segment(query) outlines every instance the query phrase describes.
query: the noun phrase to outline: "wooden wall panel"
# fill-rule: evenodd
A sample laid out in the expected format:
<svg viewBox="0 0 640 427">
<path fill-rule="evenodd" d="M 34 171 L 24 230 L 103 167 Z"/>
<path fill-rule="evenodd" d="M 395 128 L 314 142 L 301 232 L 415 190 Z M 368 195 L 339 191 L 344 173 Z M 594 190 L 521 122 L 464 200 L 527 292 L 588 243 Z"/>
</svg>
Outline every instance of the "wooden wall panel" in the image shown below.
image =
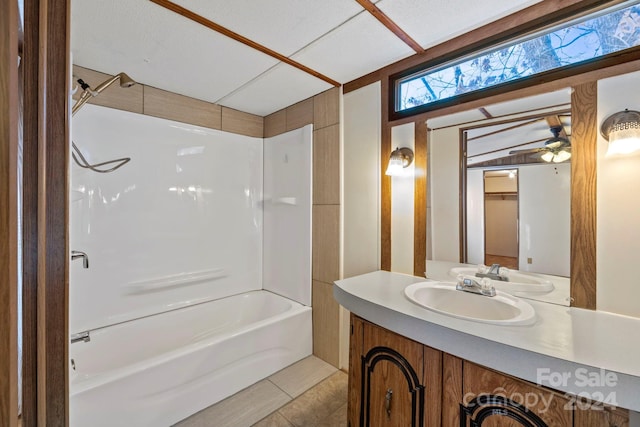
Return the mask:
<svg viewBox="0 0 640 427">
<path fill-rule="evenodd" d="M 302 127 L 308 124 L 313 123 L 314 119 L 314 98 L 309 98 L 286 108 L 285 110 L 286 122 L 285 131 L 288 131 Z"/>
<path fill-rule="evenodd" d="M 340 205 L 314 205 L 312 216 L 313 220 L 312 247 L 312 275 L 313 279 L 327 283 L 332 283 L 336 280 L 340 279 L 340 272 L 339 268 L 340 260 Z"/>
<path fill-rule="evenodd" d="M 312 283 L 312 296 L 313 338 L 313 354 L 336 367 L 339 365 L 339 305 L 333 297 L 333 285 L 314 280 Z"/>
<path fill-rule="evenodd" d="M 214 129 L 222 129 L 222 108 L 218 105 L 148 86 L 144 86 L 144 114 L 152 116 L 196 125 Z"/>
<path fill-rule="evenodd" d="M 143 84 L 137 84 L 128 88 L 121 88 L 117 81 L 97 96 L 92 98 L 88 103 L 136 113 L 143 113 Z M 112 76 L 110 75 L 75 65 L 73 67 L 74 85 L 77 85 L 77 89 L 73 96 L 74 101 L 79 98 L 83 90 L 76 82 L 79 77 L 93 88 L 94 88 Z M 131 78 L 135 79 L 135 75 L 130 75 Z M 126 69 L 121 71 L 128 74 Z"/>
<path fill-rule="evenodd" d="M 68 424 L 68 343 L 68 261 L 69 257 L 68 230 L 69 107 L 68 103 L 69 83 L 69 2 L 65 0 L 40 0 L 40 40 L 46 41 L 41 47 L 42 61 L 40 65 L 40 98 L 43 108 L 39 112 L 39 124 L 45 124 L 39 137 L 38 214 L 38 319 L 38 425 L 63 426 Z"/>
<path fill-rule="evenodd" d="M 318 129 L 336 124 L 340 122 L 340 98 L 342 91 L 341 87 L 336 87 L 314 96 L 314 110 L 313 117 L 314 129 Z"/>
<path fill-rule="evenodd" d="M 313 205 L 326 204 L 340 205 L 340 126 L 337 124 L 331 126 L 319 129 L 314 131 L 313 140 Z"/>
<path fill-rule="evenodd" d="M 597 118 L 597 81 L 573 87 L 572 96 L 572 115 L 571 204 L 571 288 L 572 306 L 595 310 L 596 306 L 596 216 L 597 132 L 598 127 Z"/>
<path fill-rule="evenodd" d="M 381 198 L 380 202 L 381 216 L 380 218 L 381 226 L 380 234 L 381 238 L 380 246 L 381 256 L 380 267 L 382 270 L 391 271 L 391 186 L 391 178 L 385 174 L 391 152 L 391 127 L 383 125 L 381 135 L 380 177 L 381 181 Z"/>
<path fill-rule="evenodd" d="M 0 0 L 0 22 L 3 29 L 0 33 L 0 198 L 1 202 L 0 217 L 0 303 L 2 307 L 0 311 L 0 419 L 3 425 L 16 426 L 18 417 L 17 404 L 17 247 L 17 172 L 18 128 L 18 72 L 16 60 L 18 53 L 18 19 L 17 2 L 9 0 Z"/>
<path fill-rule="evenodd" d="M 417 121 L 415 124 L 415 149 L 414 153 L 415 171 L 414 198 L 414 262 L 413 275 L 424 277 L 426 269 L 426 264 L 427 216 L 427 126 L 425 121 Z"/>
<path fill-rule="evenodd" d="M 286 131 L 286 110 L 282 109 L 264 118 L 264 137 L 267 138 L 278 135 Z"/>
<path fill-rule="evenodd" d="M 222 114 L 221 129 L 225 131 L 249 136 L 262 138 L 263 136 L 264 127 L 263 118 L 259 116 L 243 112 L 222 106 Z"/>
</svg>

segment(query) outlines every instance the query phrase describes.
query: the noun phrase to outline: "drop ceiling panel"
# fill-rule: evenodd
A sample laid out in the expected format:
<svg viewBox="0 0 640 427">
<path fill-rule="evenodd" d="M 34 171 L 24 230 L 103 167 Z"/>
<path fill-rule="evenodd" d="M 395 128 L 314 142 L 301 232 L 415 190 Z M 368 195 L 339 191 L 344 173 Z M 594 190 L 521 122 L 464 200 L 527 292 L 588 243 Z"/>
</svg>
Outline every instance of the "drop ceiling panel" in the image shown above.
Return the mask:
<svg viewBox="0 0 640 427">
<path fill-rule="evenodd" d="M 381 24 L 368 12 L 363 12 L 346 23 L 313 43 L 291 58 L 342 83 L 347 82 L 411 55 L 415 52 Z"/>
<path fill-rule="evenodd" d="M 532 5 L 541 0 L 487 0 L 479 1 L 457 0 L 382 0 L 376 5 L 406 32 L 426 49 L 462 34 Z"/>
<path fill-rule="evenodd" d="M 495 116 L 499 116 L 521 112 L 536 110 L 559 105 L 566 105 L 566 107 L 570 109 L 571 95 L 570 89 L 565 89 L 529 97 L 518 99 L 496 104 L 485 107 L 489 113 Z"/>
<path fill-rule="evenodd" d="M 469 157 L 474 157 L 480 154 L 501 149 L 515 149 L 532 148 L 530 147 L 520 147 L 521 144 L 537 142 L 536 146 L 543 146 L 545 141 L 552 137 L 547 122 L 542 118 L 538 120 L 527 120 L 480 128 L 472 129 L 467 132 L 468 140 L 467 152 Z"/>
<path fill-rule="evenodd" d="M 244 0 L 177 0 L 176 3 L 214 22 L 286 56 L 291 55 L 305 46 L 348 20 L 364 9 L 354 0 L 274 0 L 266 1 Z"/>
<path fill-rule="evenodd" d="M 447 127 L 480 120 L 487 119 L 477 108 L 472 110 L 464 111 L 430 119 L 426 122 L 429 129 L 435 129 Z"/>
<path fill-rule="evenodd" d="M 72 53 L 74 63 L 85 67 L 112 74 L 124 71 L 139 82 L 206 101 L 215 102 L 276 64 L 276 60 L 147 1 L 109 0 L 83 0 L 72 2 Z"/>
<path fill-rule="evenodd" d="M 265 116 L 331 88 L 331 85 L 308 74 L 286 64 L 281 63 L 233 93 L 219 101 L 221 105 L 258 115 Z"/>
</svg>

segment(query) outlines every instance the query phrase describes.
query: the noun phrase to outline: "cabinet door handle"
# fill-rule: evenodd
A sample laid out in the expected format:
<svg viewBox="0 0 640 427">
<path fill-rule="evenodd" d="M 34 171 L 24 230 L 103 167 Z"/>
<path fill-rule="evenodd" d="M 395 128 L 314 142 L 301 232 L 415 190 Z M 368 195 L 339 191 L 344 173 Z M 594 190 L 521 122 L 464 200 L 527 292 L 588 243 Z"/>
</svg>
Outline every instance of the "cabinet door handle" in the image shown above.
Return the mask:
<svg viewBox="0 0 640 427">
<path fill-rule="evenodd" d="M 391 403 L 393 392 L 394 391 L 390 388 L 386 391 L 385 400 L 385 408 L 387 415 L 389 419 L 391 415 Z"/>
</svg>

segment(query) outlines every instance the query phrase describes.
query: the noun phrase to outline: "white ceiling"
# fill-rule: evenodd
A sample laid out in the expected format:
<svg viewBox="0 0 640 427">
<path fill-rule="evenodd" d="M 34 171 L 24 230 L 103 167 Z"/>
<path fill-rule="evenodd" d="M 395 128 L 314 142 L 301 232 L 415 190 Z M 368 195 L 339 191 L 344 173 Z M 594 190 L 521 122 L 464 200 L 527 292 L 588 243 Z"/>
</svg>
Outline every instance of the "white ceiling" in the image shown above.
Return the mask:
<svg viewBox="0 0 640 427">
<path fill-rule="evenodd" d="M 146 0 L 72 0 L 71 38 L 72 56 L 74 64 L 110 74 L 125 72 L 141 83 L 259 115 L 264 116 L 330 88 L 328 83 Z M 411 55 L 413 51 L 354 0 L 232 0 L 174 0 L 181 6 L 342 83 L 347 82 Z M 376 5 L 425 48 L 430 47 L 538 2 L 540 0 L 485 0 L 481 2 L 466 0 L 378 0 Z"/>
</svg>

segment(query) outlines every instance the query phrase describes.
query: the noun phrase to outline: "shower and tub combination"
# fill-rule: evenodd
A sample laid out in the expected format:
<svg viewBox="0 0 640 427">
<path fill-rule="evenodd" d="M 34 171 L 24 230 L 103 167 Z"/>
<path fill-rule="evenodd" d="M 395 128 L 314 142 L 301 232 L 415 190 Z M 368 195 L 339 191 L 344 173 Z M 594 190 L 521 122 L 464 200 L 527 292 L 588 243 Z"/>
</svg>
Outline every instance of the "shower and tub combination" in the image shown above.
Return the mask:
<svg viewBox="0 0 640 427">
<path fill-rule="evenodd" d="M 80 164 L 72 165 L 70 196 L 70 245 L 88 265 L 74 260 L 70 266 L 70 401 L 71 426 L 169 426 L 311 354 L 311 125 L 265 140 L 87 104 L 74 116 L 72 137 Z M 113 81 L 128 82 L 133 80 L 114 76 Z"/>
</svg>

